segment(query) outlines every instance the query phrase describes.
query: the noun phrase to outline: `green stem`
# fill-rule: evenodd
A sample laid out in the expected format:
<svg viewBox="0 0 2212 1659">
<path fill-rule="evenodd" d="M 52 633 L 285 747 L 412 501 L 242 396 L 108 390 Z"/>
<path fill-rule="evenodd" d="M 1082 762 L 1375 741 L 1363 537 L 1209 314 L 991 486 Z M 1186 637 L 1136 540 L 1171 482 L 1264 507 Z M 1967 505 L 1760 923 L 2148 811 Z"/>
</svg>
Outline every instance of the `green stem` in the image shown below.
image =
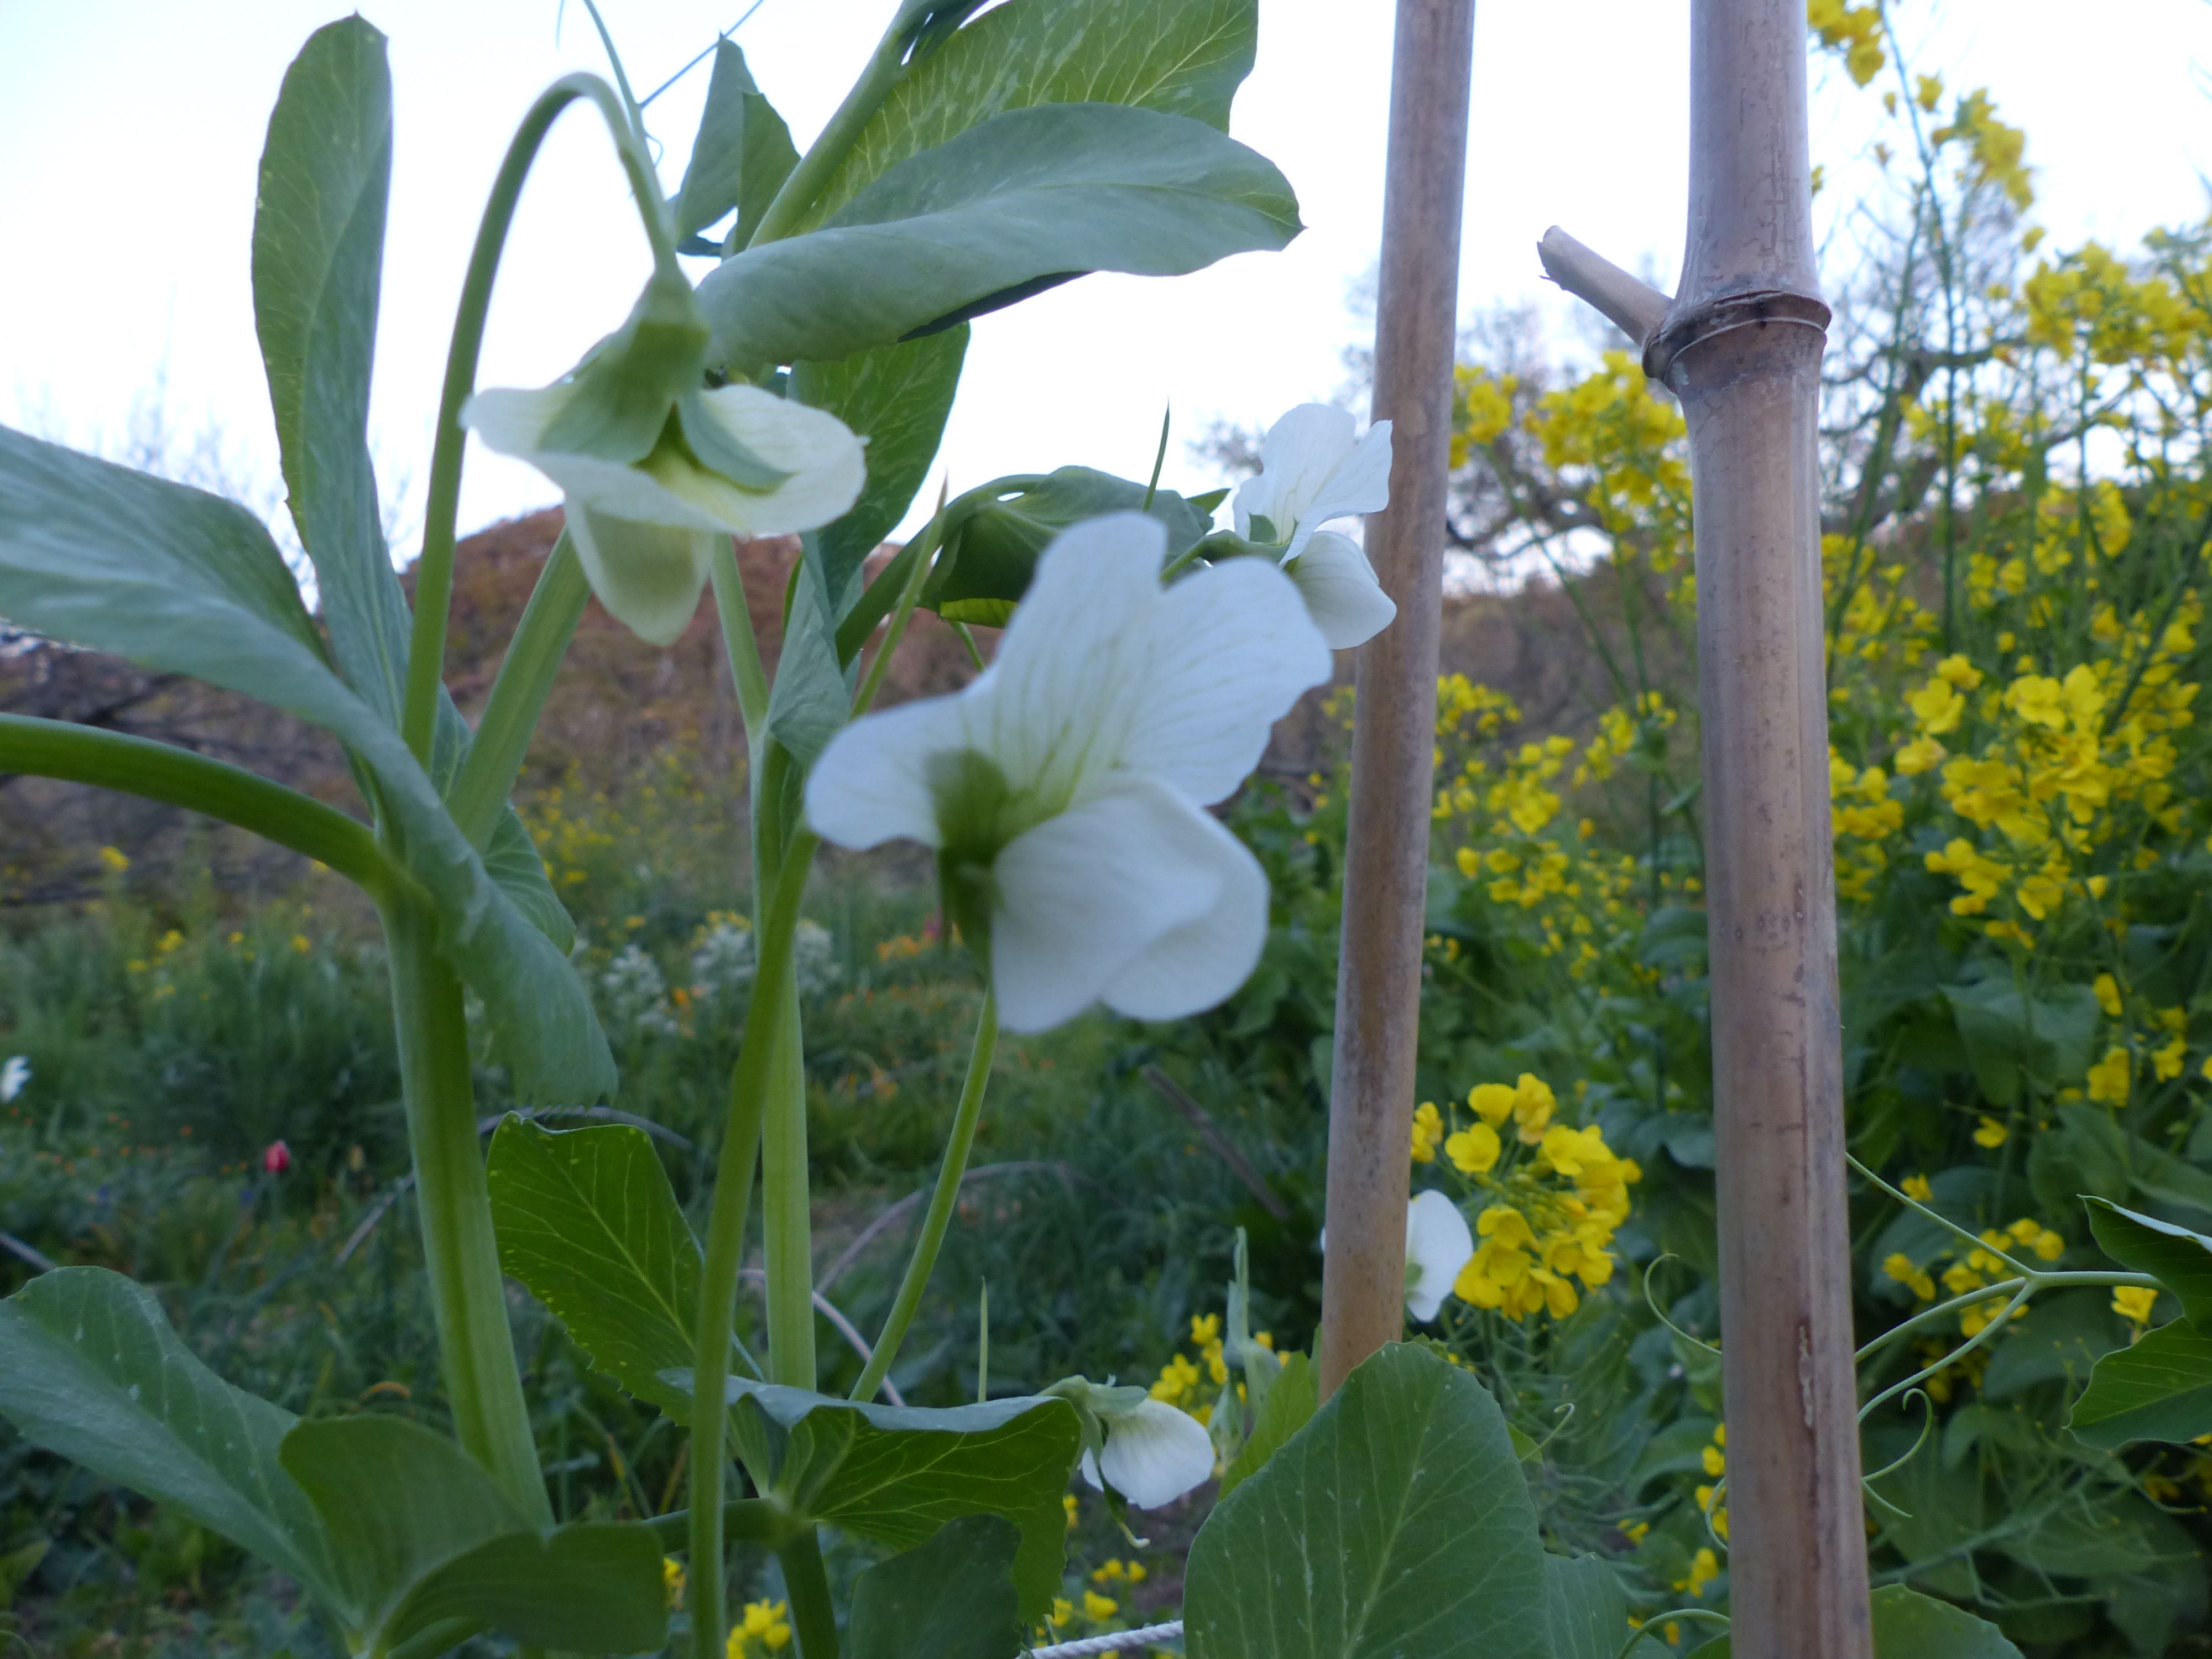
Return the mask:
<svg viewBox="0 0 2212 1659">
<path fill-rule="evenodd" d="M 816 1528 L 809 1524 L 796 1530 L 777 1551 L 801 1659 L 837 1659 L 838 1638 L 833 1603 Z"/>
<path fill-rule="evenodd" d="M 487 845 L 513 790 L 529 743 L 591 592 L 570 535 L 564 527 L 550 554 L 506 653 L 469 750 L 447 794 L 448 810 L 463 835 L 480 851 Z"/>
<path fill-rule="evenodd" d="M 703 1262 L 693 1389 L 690 1535 L 695 1659 L 720 1659 L 727 1626 L 722 1577 L 725 1480 L 726 1475 L 726 1388 L 750 1188 L 784 1025 L 781 1006 L 790 990 L 793 945 L 809 858 L 789 860 L 758 934 L 757 969 L 744 1042 L 732 1077 L 730 1115 L 720 1157 Z M 801 834 L 805 853 L 811 857 L 812 836 Z"/>
<path fill-rule="evenodd" d="M 854 701 L 853 715 L 856 719 L 871 708 L 909 622 L 928 575 L 942 529 L 941 509 L 901 556 L 913 555 L 897 592 L 889 626 Z"/>
<path fill-rule="evenodd" d="M 350 879 L 380 902 L 391 900 L 409 884 L 367 826 L 346 814 L 252 772 L 166 744 L 70 722 L 0 714 L 0 771 L 43 776 L 132 793 L 222 819 L 319 862 Z"/>
<path fill-rule="evenodd" d="M 965 1173 L 995 1050 L 999 1024 L 994 996 L 987 990 L 951 1133 L 927 1215 L 892 1308 L 872 1356 L 849 1396 L 863 1401 L 872 1396 L 888 1372 L 922 1298 L 950 1223 Z"/>
<path fill-rule="evenodd" d="M 444 1376 L 460 1443 L 493 1477 L 510 1502 L 535 1527 L 553 1524 L 515 1358 L 477 1126 L 467 1028 L 459 982 L 436 947 L 434 915 L 426 906 L 404 899 L 383 906 L 402 1079 L 429 1286 Z"/>
<path fill-rule="evenodd" d="M 718 615 L 732 681 L 749 744 L 764 738 L 770 691 L 761 656 L 732 539 L 726 537 L 716 538 L 711 570 Z"/>
<path fill-rule="evenodd" d="M 1728 1616 L 1709 1608 L 1690 1607 L 1673 1609 L 1655 1614 L 1646 1620 L 1618 1651 L 1615 1659 L 1626 1659 L 1645 1639 L 1659 1641 L 1662 1646 L 1668 1645 L 1657 1634 L 1668 1622 L 1686 1619 L 1707 1620 L 1726 1630 L 1731 1623 Z"/>
<path fill-rule="evenodd" d="M 509 145 L 483 216 L 457 309 L 434 435 L 403 714 L 402 733 L 418 759 L 428 764 L 434 731 L 448 626 L 459 495 L 466 446 L 460 415 L 474 388 L 492 289 L 523 185 L 555 118 L 572 102 L 583 98 L 597 106 L 614 138 L 653 248 L 656 270 L 679 273 L 659 185 L 635 137 L 628 111 L 611 88 L 596 76 L 575 73 L 558 80 L 535 100 Z"/>
<path fill-rule="evenodd" d="M 811 1201 L 802 1038 L 795 975 L 787 931 L 781 969 L 783 982 L 775 1011 L 775 1026 L 763 1135 L 763 1245 L 770 1381 L 811 1391 L 818 1382 L 811 1273 Z M 803 890 L 810 862 L 795 845 L 784 868 L 793 890 Z"/>
<path fill-rule="evenodd" d="M 2158 1281 L 2146 1274 L 2087 1270 L 2052 1273 L 2030 1273 L 1964 1292 L 1922 1310 L 1859 1348 L 1854 1363 L 1861 1365 L 1883 1348 L 1923 1326 L 1937 1323 L 1965 1308 L 2024 1286 L 2029 1292 L 2075 1286 L 2156 1287 Z M 1954 1353 L 1942 1363 L 1948 1364 L 1957 1356 Z"/>
<path fill-rule="evenodd" d="M 738 1498 L 726 1501 L 721 1514 L 725 1536 L 774 1547 L 782 1540 L 792 1523 L 788 1511 L 775 1500 L 764 1498 Z M 687 1547 L 691 1538 L 692 1517 L 688 1509 L 652 1517 L 647 1522 L 665 1550 L 672 1551 Z"/>
</svg>

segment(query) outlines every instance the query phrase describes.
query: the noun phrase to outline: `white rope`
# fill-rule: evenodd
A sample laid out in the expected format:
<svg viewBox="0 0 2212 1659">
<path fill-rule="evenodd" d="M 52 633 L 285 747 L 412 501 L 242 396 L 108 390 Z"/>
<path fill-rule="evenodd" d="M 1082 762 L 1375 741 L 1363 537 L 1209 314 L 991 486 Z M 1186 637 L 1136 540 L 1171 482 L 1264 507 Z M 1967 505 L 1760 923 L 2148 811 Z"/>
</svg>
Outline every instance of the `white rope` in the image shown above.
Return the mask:
<svg viewBox="0 0 2212 1659">
<path fill-rule="evenodd" d="M 1183 1621 L 1176 1620 L 1119 1632 L 1030 1650 L 1027 1659 L 1090 1659 L 1090 1656 L 1115 1653 L 1149 1643 L 1180 1638 L 1183 1633 Z"/>
</svg>

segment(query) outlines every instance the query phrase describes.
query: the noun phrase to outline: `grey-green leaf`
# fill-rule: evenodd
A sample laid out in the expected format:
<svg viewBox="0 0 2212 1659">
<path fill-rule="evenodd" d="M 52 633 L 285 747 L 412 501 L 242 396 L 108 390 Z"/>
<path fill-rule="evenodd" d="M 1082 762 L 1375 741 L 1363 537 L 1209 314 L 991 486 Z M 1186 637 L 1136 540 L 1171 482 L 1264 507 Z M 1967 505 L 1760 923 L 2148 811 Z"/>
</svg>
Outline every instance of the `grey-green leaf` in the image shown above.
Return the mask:
<svg viewBox="0 0 2212 1659">
<path fill-rule="evenodd" d="M 1145 510 L 1166 528 L 1170 561 L 1200 543 L 1208 528 L 1204 516 L 1173 491 L 1153 490 L 1147 507 L 1146 485 L 1085 467 L 1068 466 L 1046 476 L 1009 478 L 966 493 L 957 517 L 947 526 L 938 563 L 923 591 L 920 603 L 949 619 L 999 626 L 1025 593 L 1040 554 L 1055 535 L 1082 520 L 1112 512 Z"/>
<path fill-rule="evenodd" d="M 2142 1335 L 2133 1345 L 2108 1352 L 2096 1362 L 2088 1388 L 2075 1403 L 2068 1425 L 2075 1435 L 2089 1445 L 2110 1450 L 2135 1440 L 2160 1440 L 2185 1444 L 2212 1431 L 2212 1339 L 2184 1320 L 2179 1320 Z"/>
<path fill-rule="evenodd" d="M 810 532 L 802 540 L 803 553 L 792 595 L 767 716 L 768 734 L 792 755 L 802 776 L 849 718 L 852 691 L 837 647 L 835 609 L 817 536 Z"/>
<path fill-rule="evenodd" d="M 562 953 L 518 910 L 449 818 L 438 792 L 390 724 L 330 672 L 294 580 L 263 525 L 233 503 L 0 428 L 0 617 L 52 638 L 111 653 L 157 670 L 183 673 L 256 697 L 325 728 L 343 741 L 374 779 L 382 809 L 397 825 L 410 871 L 439 907 L 439 946 L 484 1002 L 498 1053 L 526 1101 L 574 1102 L 611 1091 L 615 1070 L 582 984 Z"/>
<path fill-rule="evenodd" d="M 2191 1230 L 2130 1211 L 2101 1198 L 2085 1198 L 2093 1233 L 2105 1252 L 2130 1270 L 2152 1276 L 2181 1301 L 2185 1317 L 2200 1328 L 2212 1328 L 2212 1239 Z"/>
<path fill-rule="evenodd" d="M 1317 1408 L 1317 1382 L 1307 1355 L 1294 1351 L 1281 1357 L 1281 1367 L 1268 1389 L 1248 1438 L 1220 1479 L 1218 1498 L 1224 1498 L 1256 1473 L 1311 1419 Z"/>
<path fill-rule="evenodd" d="M 659 1380 L 661 1372 L 690 1366 L 696 1355 L 690 1332 L 698 1305 L 699 1251 L 650 1138 L 636 1127 L 611 1124 L 555 1133 L 510 1116 L 492 1137 L 487 1170 L 501 1267 L 552 1310 L 592 1364 L 634 1395 L 680 1414 L 690 1396 Z"/>
<path fill-rule="evenodd" d="M 797 400 L 831 412 L 866 441 L 867 478 L 860 498 L 843 517 L 817 532 L 827 589 L 840 617 L 848 610 L 863 562 L 897 525 L 917 495 L 938 450 L 956 393 L 970 331 L 963 325 L 915 341 L 879 347 L 837 362 L 799 363 L 792 374 L 792 394 Z"/>
<path fill-rule="evenodd" d="M 1002 1515 L 1023 1531 L 1014 1572 L 1024 1620 L 1039 1620 L 1059 1589 L 1065 1557 L 1065 1516 L 1061 1504 L 1080 1446 L 1076 1410 L 1062 1398 L 1027 1396 L 945 1409 L 898 1408 L 834 1399 L 802 1390 L 732 1378 L 728 1384 L 739 1440 L 754 1447 L 748 1461 L 766 1463 L 776 1493 L 798 1513 L 902 1550 L 919 1545 L 950 1520 L 974 1513 Z M 689 1388 L 688 1370 L 665 1378 L 672 1386 Z"/>
<path fill-rule="evenodd" d="M 1190 1659 L 1365 1659 L 1418 1653 L 1430 1659 L 1549 1659 L 1546 1568 L 1534 1511 L 1501 1413 L 1474 1376 L 1412 1345 L 1389 1344 L 1361 1365 L 1297 1436 L 1212 1512 L 1193 1546 L 1186 1580 L 1186 1639 Z"/>
<path fill-rule="evenodd" d="M 922 1545 L 878 1564 L 860 1574 L 855 1586 L 848 1639 L 852 1659 L 1012 1659 L 1022 1648 L 1017 1592 L 1012 1574 L 1022 1536 L 1018 1528 L 1000 1516 L 986 1513 L 950 1521 Z"/>
<path fill-rule="evenodd" d="M 1233 94 L 1252 68 L 1258 32 L 1255 0 L 1012 0 L 980 17 L 903 75 L 830 179 L 801 226 L 817 228 L 887 169 L 1007 110 L 1048 104 L 1093 103 L 1127 105 L 1193 118 L 1226 131 Z"/>
<path fill-rule="evenodd" d="M 385 1632 L 393 1644 L 434 1628 L 498 1631 L 524 1646 L 577 1653 L 626 1655 L 659 1650 L 667 1636 L 667 1603 L 661 1546 L 651 1528 L 641 1523 L 579 1522 L 542 1536 L 532 1531 L 509 1533 L 474 1547 L 430 1571 L 412 1586 Z"/>
<path fill-rule="evenodd" d="M 2022 1659 L 2019 1650 L 1993 1625 L 1957 1607 L 1898 1585 L 1887 1585 L 1873 1591 L 1870 1606 L 1875 1659 Z M 1729 1659 L 1733 1648 L 1726 1635 L 1695 1648 L 1692 1659 Z"/>
<path fill-rule="evenodd" d="M 1283 247 L 1301 228 L 1291 189 L 1272 163 L 1199 120 L 1115 105 L 1072 103 L 1008 111 L 891 168 L 862 190 L 823 229 L 745 250 L 703 280 L 698 295 L 715 332 L 709 362 L 741 369 L 804 360 L 830 361 L 908 337 L 1044 278 L 1103 270 L 1158 276 L 1187 274 L 1236 252 Z"/>
<path fill-rule="evenodd" d="M 1628 1603 L 1617 1574 L 1603 1559 L 1591 1553 L 1571 1559 L 1547 1553 L 1545 1557 L 1547 1617 L 1552 1640 L 1552 1659 L 1615 1659 L 1631 1634 Z"/>
<path fill-rule="evenodd" d="M 2008 1106 L 2017 1098 L 2022 1077 L 2053 1089 L 2063 1080 L 2079 1077 L 2087 1065 L 2101 1012 L 2092 988 L 2081 985 L 2055 987 L 2038 996 L 2027 996 L 2007 977 L 1942 988 L 1978 1082 L 1993 1103 Z"/>
<path fill-rule="evenodd" d="M 309 1499 L 280 1464 L 280 1445 L 295 1420 L 292 1413 L 223 1382 L 200 1362 L 170 1328 L 153 1292 L 103 1268 L 70 1268 L 45 1273 L 0 1304 L 0 1410 L 28 1441 L 144 1495 L 174 1507 L 295 1579 L 310 1595 L 343 1615 L 351 1611 L 332 1546 Z"/>
<path fill-rule="evenodd" d="M 726 37 L 719 42 L 701 125 L 675 204 L 676 234 L 679 240 L 691 237 L 735 210 L 734 246 L 740 246 L 799 159 L 786 124 L 756 84 L 741 49 Z"/>
<path fill-rule="evenodd" d="M 392 95 L 383 34 L 356 15 L 325 26 L 311 36 L 286 72 L 261 155 L 252 246 L 253 304 L 292 514 L 315 570 L 322 608 L 340 673 L 364 701 L 396 727 L 404 696 L 410 619 L 386 549 L 367 428 L 392 153 Z"/>
</svg>

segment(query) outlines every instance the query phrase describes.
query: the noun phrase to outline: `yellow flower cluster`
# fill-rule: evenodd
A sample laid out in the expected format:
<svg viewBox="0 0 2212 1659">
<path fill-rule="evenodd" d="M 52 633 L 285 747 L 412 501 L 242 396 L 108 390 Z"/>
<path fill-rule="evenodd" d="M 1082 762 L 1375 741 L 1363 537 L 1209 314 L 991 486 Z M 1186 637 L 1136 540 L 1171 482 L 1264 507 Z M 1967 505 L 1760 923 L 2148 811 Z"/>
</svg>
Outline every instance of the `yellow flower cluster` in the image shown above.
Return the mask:
<svg viewBox="0 0 2212 1659">
<path fill-rule="evenodd" d="M 1883 1272 L 1891 1279 L 1909 1288 L 1922 1306 L 1936 1301 L 1937 1280 L 1930 1270 L 1936 1261 L 1955 1257 L 1940 1276 L 1942 1287 L 1952 1297 L 1960 1296 L 1994 1282 L 2018 1279 L 2019 1275 L 2004 1255 L 2024 1248 L 2045 1262 L 2057 1261 L 2067 1248 L 2064 1237 L 2032 1218 L 2022 1217 L 2004 1230 L 1985 1230 L 1980 1236 L 1984 1248 L 1969 1249 L 1961 1258 L 1954 1248 L 1946 1247 L 1923 1266 L 1902 1252 L 1893 1253 L 1883 1263 Z M 2006 1300 L 2001 1297 L 1968 1305 L 1960 1314 L 1961 1334 L 1970 1338 L 1979 1334 L 2001 1313 Z"/>
<path fill-rule="evenodd" d="M 1997 119 L 1991 98 L 1985 89 L 1978 89 L 1958 99 L 1952 123 L 1932 132 L 1931 142 L 1940 146 L 1956 142 L 1964 145 L 1971 176 L 1996 186 L 2017 210 L 2023 211 L 2033 204 L 2034 191 L 2024 159 L 2026 136 L 2023 131 Z"/>
<path fill-rule="evenodd" d="M 1824 46 L 1841 56 L 1855 85 L 1867 87 L 1887 60 L 1882 43 L 1882 16 L 1879 3 L 1851 6 L 1844 0 L 1808 0 L 1808 24 Z"/>
<path fill-rule="evenodd" d="M 1200 1351 L 1196 1361 L 1179 1352 L 1169 1358 L 1149 1391 L 1152 1398 L 1181 1408 L 1203 1424 L 1209 1422 L 1221 1389 L 1229 1385 L 1229 1370 L 1219 1314 L 1192 1316 L 1188 1340 Z M 1255 1333 L 1253 1341 L 1272 1350 L 1273 1341 L 1269 1332 Z"/>
<path fill-rule="evenodd" d="M 1465 1124 L 1447 1133 L 1446 1117 L 1430 1102 L 1416 1112 L 1413 1154 L 1416 1162 L 1433 1162 L 1439 1145 L 1448 1163 L 1490 1200 L 1474 1218 L 1480 1243 L 1453 1286 L 1460 1299 L 1521 1320 L 1541 1311 L 1563 1318 L 1580 1304 L 1575 1280 L 1591 1289 L 1610 1282 L 1615 1263 L 1610 1248 L 1614 1231 L 1630 1212 L 1627 1188 L 1642 1176 L 1634 1161 L 1616 1157 L 1595 1125 L 1577 1129 L 1556 1121 L 1557 1095 L 1544 1080 L 1524 1072 L 1512 1085 L 1486 1082 L 1469 1091 Z"/>
<path fill-rule="evenodd" d="M 1726 1504 L 1717 1502 L 1723 1489 L 1716 1484 L 1699 1484 L 1695 1490 L 1695 1500 L 1715 1534 L 1724 1542 L 1729 1539 L 1729 1512 Z M 1717 1425 L 1711 1441 L 1701 1451 L 1701 1465 L 1705 1474 L 1714 1482 L 1721 1481 L 1727 1471 L 1725 1422 Z"/>
<path fill-rule="evenodd" d="M 1513 424 L 1513 398 L 1519 386 L 1516 376 L 1495 375 L 1474 365 L 1463 364 L 1455 367 L 1454 380 L 1454 418 L 1449 463 L 1454 471 L 1466 465 L 1474 447 L 1492 445 Z"/>
<path fill-rule="evenodd" d="M 740 1623 L 731 1630 L 726 1649 L 726 1659 L 745 1659 L 757 1643 L 760 1652 L 777 1653 L 789 1644 L 792 1636 L 787 1602 L 761 1601 L 745 1604 Z"/>
</svg>

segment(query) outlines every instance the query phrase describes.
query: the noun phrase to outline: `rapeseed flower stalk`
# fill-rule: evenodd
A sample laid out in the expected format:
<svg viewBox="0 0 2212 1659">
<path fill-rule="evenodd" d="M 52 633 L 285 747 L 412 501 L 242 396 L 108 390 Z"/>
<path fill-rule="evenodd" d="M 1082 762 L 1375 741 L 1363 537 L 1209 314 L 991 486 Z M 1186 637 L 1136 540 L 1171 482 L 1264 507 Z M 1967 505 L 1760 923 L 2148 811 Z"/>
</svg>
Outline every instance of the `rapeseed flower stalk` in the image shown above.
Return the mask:
<svg viewBox="0 0 2212 1659">
<path fill-rule="evenodd" d="M 992 667 L 957 696 L 920 701 L 853 722 L 824 750 L 805 786 L 806 817 L 823 838 L 854 848 L 904 837 L 934 848 L 949 916 L 985 963 L 1006 1027 L 1030 1033 L 1060 1024 L 1097 1000 L 1134 1018 L 1173 1018 L 1213 1006 L 1242 984 L 1257 960 L 1268 920 L 1267 880 L 1255 856 L 1203 809 L 1234 790 L 1258 760 L 1274 720 L 1331 670 L 1328 652 L 1290 581 L 1261 560 L 1233 559 L 1160 586 L 1164 532 L 1144 514 L 1121 513 L 1077 525 L 1048 547 Z"/>
</svg>

